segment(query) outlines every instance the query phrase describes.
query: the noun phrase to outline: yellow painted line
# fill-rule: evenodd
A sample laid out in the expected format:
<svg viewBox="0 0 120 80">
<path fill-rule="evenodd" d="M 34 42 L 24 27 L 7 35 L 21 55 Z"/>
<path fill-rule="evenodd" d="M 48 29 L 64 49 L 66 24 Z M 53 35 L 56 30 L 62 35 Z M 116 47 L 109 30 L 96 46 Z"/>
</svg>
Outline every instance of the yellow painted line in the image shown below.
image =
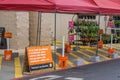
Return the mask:
<svg viewBox="0 0 120 80">
<path fill-rule="evenodd" d="M 20 62 L 20 58 L 18 57 L 16 58 L 14 58 L 15 70 L 15 78 L 18 78 L 23 76 L 22 73 L 21 65 Z"/>
<path fill-rule="evenodd" d="M 100 54 L 97 54 L 107 60 L 109 60 L 111 59 L 107 57 Z M 91 50 L 86 50 L 94 54 L 95 54 L 97 53 Z"/>
<path fill-rule="evenodd" d="M 62 44 L 62 41 L 56 41 L 56 44 Z M 51 42 L 54 44 L 54 41 Z M 66 41 L 65 44 L 67 43 Z"/>
<path fill-rule="evenodd" d="M 112 44 L 113 49 L 114 48 L 118 48 L 120 44 Z M 110 48 L 110 44 L 106 44 L 108 45 L 104 46 L 104 48 Z"/>
<path fill-rule="evenodd" d="M 107 50 L 98 49 L 98 50 L 107 54 L 108 53 Z"/>
<path fill-rule="evenodd" d="M 84 46 L 80 46 L 80 49 L 87 49 L 96 50 L 96 47 Z"/>
<path fill-rule="evenodd" d="M 70 66 L 73 67 L 75 65 L 70 61 L 69 60 L 67 61 Z M 56 53 L 57 56 L 61 56 L 61 54 L 57 52 Z"/>
<path fill-rule="evenodd" d="M 96 47 L 84 46 L 79 46 L 80 49 L 85 49 L 96 50 Z M 77 47 L 75 45 L 71 45 L 71 48 Z"/>
<path fill-rule="evenodd" d="M 59 69 L 59 65 L 57 63 L 56 65 L 56 69 Z"/>
<path fill-rule="evenodd" d="M 59 69 L 59 65 L 58 64 L 54 62 L 56 69 Z"/>
<path fill-rule="evenodd" d="M 2 56 L 0 56 L 0 69 L 1 71 L 2 61 Z"/>
<path fill-rule="evenodd" d="M 119 44 L 113 44 L 112 46 L 116 49 L 120 49 L 119 45 L 120 46 L 120 44 L 118 45 Z"/>
<path fill-rule="evenodd" d="M 84 60 L 85 65 L 86 64 L 89 64 L 89 62 L 76 55 L 72 53 L 69 53 L 70 55 L 78 59 L 80 59 Z"/>
<path fill-rule="evenodd" d="M 91 56 L 79 50 L 76 52 L 78 52 L 83 55 L 89 58 L 91 58 Z"/>
</svg>

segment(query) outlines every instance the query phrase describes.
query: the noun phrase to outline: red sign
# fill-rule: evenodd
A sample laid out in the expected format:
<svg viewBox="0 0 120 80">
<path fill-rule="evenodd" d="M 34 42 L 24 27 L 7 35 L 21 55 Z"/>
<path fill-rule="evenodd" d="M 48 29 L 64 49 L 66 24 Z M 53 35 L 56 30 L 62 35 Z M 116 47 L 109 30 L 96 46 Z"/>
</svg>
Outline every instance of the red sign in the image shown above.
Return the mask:
<svg viewBox="0 0 120 80">
<path fill-rule="evenodd" d="M 74 26 L 74 22 L 73 21 L 69 21 L 69 28 L 73 28 Z"/>
<path fill-rule="evenodd" d="M 69 38 L 69 42 L 74 42 L 74 34 L 70 34 L 68 37 Z"/>
</svg>

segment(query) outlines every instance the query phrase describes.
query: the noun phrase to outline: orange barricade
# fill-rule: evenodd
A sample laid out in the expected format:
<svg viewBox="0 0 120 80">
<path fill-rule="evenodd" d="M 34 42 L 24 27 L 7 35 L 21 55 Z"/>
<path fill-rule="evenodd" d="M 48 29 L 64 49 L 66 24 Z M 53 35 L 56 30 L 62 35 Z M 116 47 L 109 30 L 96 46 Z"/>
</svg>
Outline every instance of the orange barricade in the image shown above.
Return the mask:
<svg viewBox="0 0 120 80">
<path fill-rule="evenodd" d="M 4 60 L 9 61 L 13 60 L 12 59 L 12 50 L 4 50 Z"/>
<path fill-rule="evenodd" d="M 111 53 L 112 55 L 115 51 L 115 49 L 113 48 L 108 48 L 108 55 L 109 57 Z"/>
<path fill-rule="evenodd" d="M 65 53 L 70 53 L 71 51 L 71 46 L 69 44 L 65 44 Z"/>
<path fill-rule="evenodd" d="M 68 56 L 64 56 L 63 58 L 63 56 L 59 56 L 59 67 L 63 69 L 64 69 L 68 66 L 67 65 Z"/>
<path fill-rule="evenodd" d="M 103 43 L 104 42 L 100 41 L 98 43 L 98 48 L 103 48 Z"/>
</svg>

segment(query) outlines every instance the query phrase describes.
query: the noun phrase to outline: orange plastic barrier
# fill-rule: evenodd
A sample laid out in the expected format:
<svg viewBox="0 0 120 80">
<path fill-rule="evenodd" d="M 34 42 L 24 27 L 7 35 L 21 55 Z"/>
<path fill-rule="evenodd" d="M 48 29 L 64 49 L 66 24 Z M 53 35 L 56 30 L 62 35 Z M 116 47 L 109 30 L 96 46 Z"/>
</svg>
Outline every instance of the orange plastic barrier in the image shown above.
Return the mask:
<svg viewBox="0 0 120 80">
<path fill-rule="evenodd" d="M 64 69 L 68 66 L 67 65 L 68 56 L 64 56 L 63 58 L 63 56 L 59 56 L 59 67 L 63 69 Z"/>
<path fill-rule="evenodd" d="M 65 53 L 70 53 L 71 51 L 71 46 L 69 44 L 65 44 Z"/>
<path fill-rule="evenodd" d="M 13 60 L 12 59 L 12 50 L 4 50 L 4 60 L 9 61 Z"/>
<path fill-rule="evenodd" d="M 103 48 L 103 43 L 104 42 L 100 41 L 98 43 L 98 48 Z"/>
<path fill-rule="evenodd" d="M 115 50 L 114 48 L 108 48 L 108 55 L 112 54 L 116 51 Z"/>
</svg>

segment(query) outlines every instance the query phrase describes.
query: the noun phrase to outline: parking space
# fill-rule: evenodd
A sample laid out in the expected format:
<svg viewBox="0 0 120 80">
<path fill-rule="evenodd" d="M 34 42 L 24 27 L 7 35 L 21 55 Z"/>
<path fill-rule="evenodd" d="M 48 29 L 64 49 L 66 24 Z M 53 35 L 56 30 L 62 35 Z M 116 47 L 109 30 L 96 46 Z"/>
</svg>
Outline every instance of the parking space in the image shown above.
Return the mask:
<svg viewBox="0 0 120 80">
<path fill-rule="evenodd" d="M 0 78 L 3 78 L 3 80 L 5 76 L 1 76 L 5 74 L 10 76 L 6 77 L 6 80 L 13 78 L 24 77 L 22 76 L 28 75 L 29 75 L 29 74 L 25 74 L 22 72 L 23 68 L 24 60 L 24 56 L 20 56 L 15 58 L 11 61 L 5 61 L 3 58 L 5 57 L 1 56 L 0 57 Z M 76 51 L 71 51 L 71 53 L 67 53 L 64 55 L 68 56 L 67 67 L 67 68 L 76 67 L 75 60 L 78 59 L 83 60 L 83 61 L 86 66 L 87 63 L 87 65 L 92 63 L 94 63 L 90 61 L 92 60 L 90 60 L 92 56 L 93 56 L 97 53 L 96 52 L 95 50 L 87 49 L 80 49 Z M 100 49 L 98 49 L 98 54 L 100 57 L 100 62 L 102 61 L 111 60 L 112 58 L 107 57 L 108 53 L 107 55 L 107 50 L 109 46 L 109 43 L 108 45 L 104 45 L 104 47 Z M 57 51 L 54 58 L 54 63 L 56 66 L 57 71 L 59 68 L 60 70 L 59 63 L 59 59 L 58 57 L 62 55 L 62 51 L 61 50 L 57 50 Z M 49 70 L 51 69 L 47 70 L 37 71 L 35 73 L 44 73 L 51 71 L 54 71 L 54 69 Z M 116 48 L 116 46 L 120 45 L 118 44 L 113 44 L 113 46 L 116 50 L 116 53 L 117 51 L 120 56 L 119 50 L 119 47 Z M 34 73 L 30 73 L 30 74 L 34 74 Z"/>
</svg>

